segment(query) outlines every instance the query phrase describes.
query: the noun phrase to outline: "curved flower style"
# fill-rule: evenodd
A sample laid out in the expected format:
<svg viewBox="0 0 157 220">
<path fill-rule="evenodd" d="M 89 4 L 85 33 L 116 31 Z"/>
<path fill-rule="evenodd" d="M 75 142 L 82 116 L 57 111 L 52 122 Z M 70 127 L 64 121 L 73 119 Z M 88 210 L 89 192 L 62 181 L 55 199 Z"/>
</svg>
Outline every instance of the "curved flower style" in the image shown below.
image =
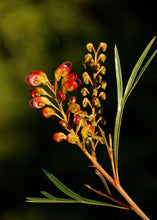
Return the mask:
<svg viewBox="0 0 157 220">
<path fill-rule="evenodd" d="M 81 80 L 77 79 L 73 80 L 74 79 L 70 79 L 65 82 L 64 83 L 62 86 L 63 92 L 66 93 L 68 91 L 73 91 L 77 89 L 81 84 Z"/>
<path fill-rule="evenodd" d="M 44 85 L 46 84 L 48 79 L 47 78 L 46 73 L 43 72 L 39 70 L 35 70 L 37 71 L 30 72 L 25 78 L 25 83 L 29 85 L 36 86 L 37 86 L 41 84 L 45 84 Z"/>
<path fill-rule="evenodd" d="M 29 101 L 29 106 L 33 108 L 41 108 L 45 106 L 46 105 L 52 106 L 52 104 L 49 100 L 48 98 L 44 97 L 36 97 L 32 99 Z"/>
<path fill-rule="evenodd" d="M 32 89 L 29 93 L 30 96 L 34 98 L 34 97 L 38 97 L 44 95 L 49 96 L 49 95 L 44 89 L 40 87 L 35 87 L 37 88 Z"/>
<path fill-rule="evenodd" d="M 56 142 L 60 142 L 66 139 L 66 135 L 64 133 L 60 132 L 56 133 L 53 134 L 53 138 Z"/>
<path fill-rule="evenodd" d="M 72 67 L 72 63 L 68 61 L 65 62 L 59 66 L 56 70 L 54 74 L 55 75 L 55 79 L 58 83 L 60 81 L 61 77 L 67 76 L 69 74 Z M 70 66 L 67 65 L 68 63 L 69 65 Z"/>
<path fill-rule="evenodd" d="M 42 113 L 45 118 L 50 118 L 51 116 L 55 116 L 56 114 L 56 113 L 53 109 L 49 107 L 46 107 L 42 109 Z"/>
</svg>

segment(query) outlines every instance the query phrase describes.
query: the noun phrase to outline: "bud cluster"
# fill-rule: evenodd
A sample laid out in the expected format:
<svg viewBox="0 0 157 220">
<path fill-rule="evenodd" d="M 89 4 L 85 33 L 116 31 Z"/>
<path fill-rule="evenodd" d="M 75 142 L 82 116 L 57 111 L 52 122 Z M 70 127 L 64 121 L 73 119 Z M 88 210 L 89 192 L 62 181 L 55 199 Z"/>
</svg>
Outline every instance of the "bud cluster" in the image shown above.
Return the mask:
<svg viewBox="0 0 157 220">
<path fill-rule="evenodd" d="M 99 56 L 99 51 L 105 52 L 107 45 L 104 43 L 100 43 L 97 52 L 92 43 L 87 44 L 87 50 L 90 52 L 85 56 L 85 60 L 83 63 L 84 67 L 88 67 L 91 71 L 86 70 L 82 75 L 85 86 L 81 89 L 81 93 L 83 97 L 82 103 L 82 107 L 87 109 L 87 111 L 82 110 L 80 106 L 76 101 L 76 98 L 73 96 L 70 97 L 68 102 L 66 111 L 65 112 L 62 105 L 66 98 L 66 93 L 76 90 L 81 84 L 81 80 L 77 78 L 77 73 L 70 73 L 72 66 L 71 62 L 67 61 L 62 64 L 58 67 L 54 73 L 54 80 L 51 84 L 48 79 L 46 73 L 39 71 L 35 71 L 28 74 L 25 79 L 25 82 L 30 85 L 36 87 L 30 91 L 29 94 L 32 98 L 29 102 L 30 107 L 35 108 L 42 108 L 42 113 L 45 118 L 56 117 L 60 119 L 59 123 L 66 134 L 63 132 L 58 132 L 54 133 L 53 137 L 56 142 L 60 142 L 65 140 L 69 143 L 78 145 L 81 149 L 85 149 L 87 144 L 90 154 L 95 156 L 96 147 L 98 143 L 104 144 L 103 138 L 99 132 L 98 126 L 99 122 L 104 122 L 105 121 L 102 115 L 103 108 L 102 107 L 101 101 L 106 99 L 106 94 L 104 91 L 106 88 L 106 82 L 104 81 L 102 76 L 105 74 L 106 70 L 105 66 L 102 64 L 106 61 L 106 57 L 102 52 Z M 41 85 L 47 86 L 47 88 L 51 90 L 52 94 L 50 94 L 43 88 L 38 86 Z"/>
<path fill-rule="evenodd" d="M 102 42 L 99 45 L 97 51 L 95 48 L 93 44 L 89 42 L 86 46 L 87 50 L 91 53 L 86 54 L 85 57 L 83 64 L 86 70 L 82 75 L 83 76 L 83 80 L 86 85 L 89 85 L 87 89 L 87 87 L 82 88 L 81 93 L 84 98 L 82 103 L 83 107 L 87 107 L 87 106 L 91 107 L 92 112 L 94 120 L 95 121 L 97 120 L 102 113 L 103 108 L 101 102 L 106 99 L 106 95 L 105 90 L 107 85 L 106 81 L 103 80 L 103 75 L 105 75 L 106 71 L 104 64 L 106 57 L 104 53 L 105 52 L 107 48 L 107 44 Z M 104 120 L 101 116 L 101 120 L 98 121 L 104 121 Z"/>
</svg>

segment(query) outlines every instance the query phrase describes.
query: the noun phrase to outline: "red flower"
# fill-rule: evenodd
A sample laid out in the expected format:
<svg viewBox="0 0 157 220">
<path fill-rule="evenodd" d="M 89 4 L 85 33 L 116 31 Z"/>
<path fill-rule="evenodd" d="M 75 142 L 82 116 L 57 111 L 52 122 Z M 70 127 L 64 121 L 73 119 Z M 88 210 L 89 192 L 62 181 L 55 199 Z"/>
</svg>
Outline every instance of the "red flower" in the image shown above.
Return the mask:
<svg viewBox="0 0 157 220">
<path fill-rule="evenodd" d="M 46 107 L 42 109 L 42 113 L 45 118 L 50 118 L 51 116 L 55 116 L 56 112 L 51 108 L 50 107 Z"/>
<path fill-rule="evenodd" d="M 81 116 L 78 114 L 77 113 L 74 117 L 74 124 L 78 125 L 80 121 Z"/>
<path fill-rule="evenodd" d="M 77 89 L 81 84 L 81 80 L 79 79 L 74 80 L 70 79 L 71 80 L 68 80 L 65 82 L 64 83 L 62 86 L 63 92 L 67 93 L 65 92 L 69 91 L 73 91 Z M 78 80 L 78 84 L 77 82 Z"/>
<path fill-rule="evenodd" d="M 25 78 L 25 83 L 29 85 L 36 86 L 40 85 L 41 84 L 46 84 L 47 81 L 47 77 L 45 73 L 39 70 L 35 70 L 37 71 L 30 72 Z"/>
<path fill-rule="evenodd" d="M 61 77 L 63 77 L 70 73 L 70 71 L 72 67 L 72 63 L 68 61 L 65 62 L 59 66 L 56 70 L 54 74 L 55 75 L 55 79 L 58 83 L 60 81 Z M 69 65 L 70 66 L 67 65 L 68 63 Z"/>
<path fill-rule="evenodd" d="M 49 100 L 48 98 L 44 97 L 35 97 L 35 98 L 30 100 L 29 102 L 29 106 L 33 108 L 41 108 L 45 106 L 46 105 L 50 105 L 51 107 L 52 104 Z"/>
<path fill-rule="evenodd" d="M 75 73 L 69 73 L 69 74 L 64 77 L 63 77 L 61 85 L 62 84 L 63 85 L 66 81 L 71 80 L 76 80 L 77 78 L 77 74 Z"/>
<path fill-rule="evenodd" d="M 67 142 L 73 144 L 79 143 L 80 139 L 79 141 L 79 136 L 76 134 L 72 132 L 68 134 L 66 138 Z"/>
<path fill-rule="evenodd" d="M 48 94 L 44 89 L 40 87 L 35 87 L 37 88 L 32 89 L 29 93 L 30 96 L 34 98 L 34 97 L 38 97 L 42 95 L 48 95 Z"/>
<path fill-rule="evenodd" d="M 94 128 L 91 124 L 87 124 L 82 128 L 81 132 L 82 138 L 85 139 L 90 136 L 94 133 Z"/>
<path fill-rule="evenodd" d="M 60 101 L 65 101 L 66 97 L 65 93 L 63 91 L 59 90 L 57 93 L 57 99 Z"/>
<path fill-rule="evenodd" d="M 61 142 L 61 141 L 66 139 L 66 135 L 64 133 L 60 132 L 56 133 L 53 134 L 53 139 L 57 142 Z"/>
</svg>

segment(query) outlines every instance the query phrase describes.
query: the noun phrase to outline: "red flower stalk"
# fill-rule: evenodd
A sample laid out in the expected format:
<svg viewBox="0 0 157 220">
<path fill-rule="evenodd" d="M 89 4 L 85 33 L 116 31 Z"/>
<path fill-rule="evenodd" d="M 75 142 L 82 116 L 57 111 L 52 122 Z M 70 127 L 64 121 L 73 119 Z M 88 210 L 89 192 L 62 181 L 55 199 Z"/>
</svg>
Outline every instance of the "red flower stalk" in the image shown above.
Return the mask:
<svg viewBox="0 0 157 220">
<path fill-rule="evenodd" d="M 54 74 L 55 75 L 55 79 L 58 83 L 60 81 L 61 77 L 63 77 L 70 73 L 70 71 L 72 67 L 72 63 L 68 61 L 65 62 L 59 66 L 56 70 Z M 68 63 L 69 65 L 70 66 L 67 65 Z"/>
<path fill-rule="evenodd" d="M 47 77 L 45 73 L 39 70 L 35 70 L 37 71 L 30 72 L 25 78 L 25 83 L 29 85 L 36 86 L 40 85 L 41 84 L 46 84 L 47 81 Z"/>
<path fill-rule="evenodd" d="M 52 104 L 49 100 L 48 98 L 44 97 L 36 97 L 32 99 L 29 101 L 29 106 L 33 108 L 41 108 L 45 106 L 46 105 L 48 105 L 52 106 Z"/>
<path fill-rule="evenodd" d="M 66 139 L 66 135 L 64 133 L 60 132 L 57 133 L 57 132 L 53 134 L 53 138 L 56 142 L 60 142 Z"/>
</svg>

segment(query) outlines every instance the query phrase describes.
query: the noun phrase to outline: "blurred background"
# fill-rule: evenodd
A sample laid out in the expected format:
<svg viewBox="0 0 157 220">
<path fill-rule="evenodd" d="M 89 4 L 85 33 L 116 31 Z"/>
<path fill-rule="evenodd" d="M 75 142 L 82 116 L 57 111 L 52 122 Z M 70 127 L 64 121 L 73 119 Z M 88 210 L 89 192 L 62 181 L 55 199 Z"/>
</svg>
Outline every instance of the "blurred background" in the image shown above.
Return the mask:
<svg viewBox="0 0 157 220">
<path fill-rule="evenodd" d="M 52 137 L 53 133 L 60 130 L 57 120 L 46 119 L 42 117 L 40 110 L 31 109 L 28 105 L 30 98 L 28 93 L 31 88 L 24 83 L 24 77 L 31 71 L 39 69 L 45 71 L 52 81 L 54 71 L 63 61 L 70 60 L 73 64 L 72 72 L 77 72 L 80 78 L 83 71 L 82 62 L 86 53 L 85 44 L 92 41 L 96 46 L 103 41 L 108 44 L 106 65 L 107 71 L 105 78 L 107 82 L 107 99 L 104 104 L 105 116 L 107 121 L 106 130 L 113 133 L 114 120 L 116 111 L 116 85 L 114 67 L 114 44 L 117 43 L 120 56 L 124 83 L 126 82 L 134 65 L 147 44 L 156 34 L 156 25 L 157 17 L 155 4 L 153 0 L 146 2 L 142 1 L 108 0 L 28 0 L 0 0 L 0 7 L 0 204 L 0 220 L 62 220 L 112 219 L 140 219 L 131 212 L 107 208 L 81 205 L 31 204 L 25 202 L 25 197 L 40 196 L 40 191 L 45 190 L 57 196 L 63 196 L 44 175 L 41 169 L 46 168 L 77 193 L 93 199 L 101 199 L 92 192 L 85 188 L 83 184 L 87 183 L 97 189 L 103 189 L 101 182 L 90 167 L 88 169 L 89 162 L 77 147 L 63 142 L 58 144 L 54 142 Z M 156 209 L 155 204 L 157 193 L 156 154 L 156 136 L 157 116 L 156 94 L 157 76 L 156 71 L 157 67 L 155 58 L 141 80 L 139 84 L 129 99 L 124 112 L 120 144 L 120 160 L 119 164 L 121 183 L 129 194 L 146 213 L 151 219 L 155 218 Z M 104 167 L 108 167 L 104 149 L 101 145 L 98 149 L 99 159 Z M 79 96 L 79 89 L 75 94 Z"/>
</svg>

